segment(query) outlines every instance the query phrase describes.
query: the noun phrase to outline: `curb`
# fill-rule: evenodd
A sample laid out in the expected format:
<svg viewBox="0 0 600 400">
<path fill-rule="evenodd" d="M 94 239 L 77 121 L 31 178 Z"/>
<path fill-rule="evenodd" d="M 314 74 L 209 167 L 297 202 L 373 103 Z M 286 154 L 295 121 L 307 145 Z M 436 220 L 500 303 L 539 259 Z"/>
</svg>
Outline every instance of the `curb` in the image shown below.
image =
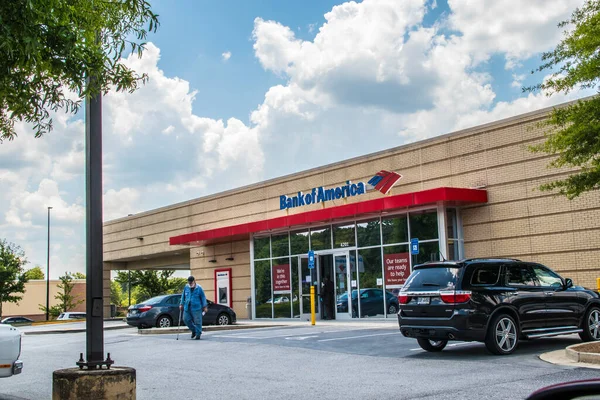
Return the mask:
<svg viewBox="0 0 600 400">
<path fill-rule="evenodd" d="M 27 336 L 32 335 L 57 334 L 74 333 L 79 333 L 86 332 L 86 328 L 77 328 L 75 329 L 51 330 L 22 332 L 22 334 Z M 110 330 L 114 330 L 132 328 L 131 326 L 127 325 L 120 325 L 118 326 L 114 326 L 104 327 L 104 331 Z"/>
<path fill-rule="evenodd" d="M 213 325 L 203 326 L 202 329 L 203 332 L 217 331 L 250 329 L 278 327 L 288 326 L 290 325 L 272 325 L 267 324 L 263 325 L 227 325 L 223 326 L 217 325 Z M 183 326 L 179 328 L 175 327 L 163 328 L 158 328 L 138 329 L 138 334 L 144 335 L 163 334 L 168 334 L 185 333 L 190 332 L 188 326 Z"/>
<path fill-rule="evenodd" d="M 582 343 L 569 346 L 565 349 L 566 357 L 575 362 L 581 362 L 595 364 L 600 364 L 600 354 L 596 353 L 582 352 L 576 350 L 580 347 L 584 347 L 589 343 Z"/>
</svg>

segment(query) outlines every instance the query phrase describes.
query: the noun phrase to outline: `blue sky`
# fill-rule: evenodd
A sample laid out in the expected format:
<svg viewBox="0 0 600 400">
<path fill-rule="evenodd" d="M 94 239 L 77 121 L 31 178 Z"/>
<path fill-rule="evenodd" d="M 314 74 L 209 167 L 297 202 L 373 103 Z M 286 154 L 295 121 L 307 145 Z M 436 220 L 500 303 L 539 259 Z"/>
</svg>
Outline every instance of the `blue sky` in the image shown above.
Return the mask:
<svg viewBox="0 0 600 400">
<path fill-rule="evenodd" d="M 132 55 L 123 60 L 126 65 L 151 77 L 146 85 L 133 94 L 111 93 L 104 98 L 104 217 L 109 220 L 400 145 L 539 109 L 589 94 L 585 91 L 547 97 L 544 93 L 522 94 L 521 87 L 539 82 L 545 75 L 529 73 L 539 64 L 541 53 L 552 49 L 562 37 L 556 23 L 568 17 L 583 0 L 366 0 L 359 2 L 327 1 L 227 1 L 155 0 L 152 6 L 162 22 L 157 33 L 149 35 L 147 48 L 141 60 Z M 40 139 L 33 139 L 30 125 L 17 123 L 18 139 L 0 145 L 0 236 L 25 248 L 31 265 L 46 265 L 46 206 L 52 206 L 52 279 L 67 271 L 84 271 L 84 182 L 83 127 L 81 116 L 55 114 L 55 131 Z"/>
</svg>

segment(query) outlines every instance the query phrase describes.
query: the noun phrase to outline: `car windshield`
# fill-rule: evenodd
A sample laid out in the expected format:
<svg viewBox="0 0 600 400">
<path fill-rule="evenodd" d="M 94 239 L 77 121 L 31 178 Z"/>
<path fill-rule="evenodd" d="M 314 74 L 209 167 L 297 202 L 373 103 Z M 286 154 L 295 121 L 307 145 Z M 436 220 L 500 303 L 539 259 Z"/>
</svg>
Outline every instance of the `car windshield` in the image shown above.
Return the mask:
<svg viewBox="0 0 600 400">
<path fill-rule="evenodd" d="M 141 304 L 151 305 L 160 303 L 168 296 L 158 296 L 153 298 L 152 298 L 145 301 Z"/>
</svg>

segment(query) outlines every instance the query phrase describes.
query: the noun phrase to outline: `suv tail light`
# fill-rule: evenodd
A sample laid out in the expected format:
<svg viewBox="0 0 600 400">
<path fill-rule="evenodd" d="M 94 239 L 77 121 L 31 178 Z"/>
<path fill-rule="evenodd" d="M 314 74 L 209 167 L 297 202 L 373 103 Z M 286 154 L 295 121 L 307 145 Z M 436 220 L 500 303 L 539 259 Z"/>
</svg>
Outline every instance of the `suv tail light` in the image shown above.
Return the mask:
<svg viewBox="0 0 600 400">
<path fill-rule="evenodd" d="M 399 294 L 398 296 L 398 300 L 400 304 L 408 304 L 408 303 L 410 300 L 410 296 L 409 296 L 406 294 Z"/>
<path fill-rule="evenodd" d="M 472 291 L 457 291 L 453 290 L 451 291 L 440 291 L 440 296 L 441 300 L 445 303 L 451 304 L 462 303 L 468 302 L 471 298 Z"/>
<path fill-rule="evenodd" d="M 139 308 L 139 312 L 141 313 L 149 311 L 152 307 L 153 306 L 148 305 L 144 305 L 146 306 L 143 306 Z"/>
</svg>

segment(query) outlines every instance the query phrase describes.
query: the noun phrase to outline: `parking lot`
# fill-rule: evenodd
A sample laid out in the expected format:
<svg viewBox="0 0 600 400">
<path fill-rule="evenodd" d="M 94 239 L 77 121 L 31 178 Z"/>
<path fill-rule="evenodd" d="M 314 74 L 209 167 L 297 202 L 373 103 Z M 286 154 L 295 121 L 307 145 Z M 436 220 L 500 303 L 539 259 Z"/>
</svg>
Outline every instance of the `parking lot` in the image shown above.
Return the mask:
<svg viewBox="0 0 600 400">
<path fill-rule="evenodd" d="M 176 335 L 138 335 L 135 329 L 105 331 L 105 349 L 118 364 L 133 367 L 137 369 L 137 394 L 139 399 L 190 398 L 219 399 L 266 399 L 287 397 L 332 399 L 343 398 L 379 399 L 383 397 L 409 399 L 446 399 L 467 398 L 490 399 L 522 399 L 537 388 L 564 381 L 597 377 L 598 370 L 558 366 L 539 360 L 540 353 L 561 349 L 579 341 L 577 336 L 522 342 L 514 355 L 502 357 L 489 355 L 481 343 L 451 343 L 442 353 L 429 353 L 422 351 L 414 340 L 402 337 L 393 323 L 353 325 L 333 324 L 312 326 L 304 325 L 272 328 L 206 332 L 201 341 L 191 341 L 188 333 L 182 333 L 176 341 Z M 0 382 L 0 398 L 50 399 L 52 370 L 74 366 L 80 352 L 85 351 L 85 333 L 80 333 L 24 335 L 22 360 L 26 363 L 23 374 Z"/>
</svg>

